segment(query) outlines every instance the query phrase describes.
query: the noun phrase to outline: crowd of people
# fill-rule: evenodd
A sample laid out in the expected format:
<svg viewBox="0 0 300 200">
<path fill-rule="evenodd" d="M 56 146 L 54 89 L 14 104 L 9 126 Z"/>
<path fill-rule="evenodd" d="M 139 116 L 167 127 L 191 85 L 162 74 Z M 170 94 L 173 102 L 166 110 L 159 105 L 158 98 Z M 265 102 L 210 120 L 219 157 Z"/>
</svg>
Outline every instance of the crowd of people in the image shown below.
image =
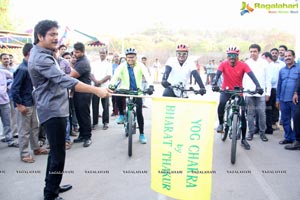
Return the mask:
<svg viewBox="0 0 300 200">
<path fill-rule="evenodd" d="M 111 116 L 118 116 L 115 123 L 124 124 L 125 97 L 113 96 L 113 89 L 117 87 L 123 89 L 137 90 L 138 88 L 147 89 L 150 94 L 154 92 L 154 83 L 160 82 L 164 89 L 162 96 L 173 97 L 178 97 L 170 86 L 182 83 L 185 87 L 189 86 L 190 78 L 193 77 L 199 88 L 199 94 L 204 95 L 208 92 L 206 86 L 210 83 L 213 91 L 219 91 L 220 87 L 224 89 L 233 89 L 237 86 L 246 89 L 258 91 L 256 95 L 245 94 L 241 99 L 240 104 L 242 108 L 242 137 L 241 144 L 246 150 L 250 150 L 250 144 L 246 141 L 251 141 L 257 132 L 264 143 L 268 141 L 266 134 L 273 134 L 281 120 L 284 132 L 284 138 L 279 143 L 289 150 L 300 150 L 300 129 L 299 124 L 300 110 L 298 102 L 298 98 L 300 91 L 300 67 L 295 61 L 295 52 L 283 45 L 278 48 L 273 48 L 268 52 L 261 53 L 261 47 L 257 44 L 250 44 L 249 49 L 249 59 L 243 61 L 239 60 L 240 49 L 235 46 L 230 46 L 226 51 L 227 59 L 216 65 L 212 59 L 206 67 L 207 77 L 204 84 L 199 72 L 199 63 L 189 59 L 189 47 L 185 44 L 178 44 L 175 51 L 177 56 L 166 61 L 162 80 L 158 80 L 158 69 L 161 65 L 156 57 L 152 72 L 147 65 L 147 57 L 143 56 L 139 62 L 136 48 L 128 48 L 124 53 L 126 57 L 121 57 L 115 52 L 111 63 L 107 60 L 108 50 L 106 46 L 100 46 L 99 51 L 99 60 L 91 64 L 85 52 L 85 45 L 80 42 L 74 44 L 71 52 L 67 51 L 69 47 L 62 45 L 58 46 L 58 22 L 49 20 L 42 20 L 36 25 L 34 31 L 34 44 L 26 43 L 23 48 L 23 62 L 18 66 L 11 64 L 9 54 L 3 52 L 0 57 L 2 64 L 0 68 L 0 110 L 4 137 L 1 141 L 7 143 L 8 147 L 18 147 L 21 161 L 32 164 L 35 160 L 29 149 L 29 143 L 34 155 L 48 155 L 47 168 L 44 191 L 44 200 L 62 199 L 58 194 L 72 188 L 72 185 L 60 185 L 63 173 L 53 174 L 52 171 L 63 172 L 64 168 L 66 150 L 71 148 L 72 143 L 82 143 L 84 147 L 89 147 L 92 143 L 92 131 L 98 128 L 99 118 L 102 118 L 102 129 L 108 131 Z M 135 98 L 140 144 L 147 144 L 144 126 L 143 108 L 146 108 L 143 98 Z M 221 92 L 217 111 L 219 124 L 216 131 L 220 133 L 224 133 L 224 107 L 230 96 Z M 46 146 L 38 142 L 43 137 L 47 137 Z M 100 101 L 102 106 L 102 114 L 98 113 Z M 14 132 L 18 133 L 18 143 L 14 138 Z M 78 136 L 72 142 L 70 136 Z M 110 115 L 110 104 L 113 110 Z M 219 82 L 222 76 L 221 87 Z"/>
</svg>

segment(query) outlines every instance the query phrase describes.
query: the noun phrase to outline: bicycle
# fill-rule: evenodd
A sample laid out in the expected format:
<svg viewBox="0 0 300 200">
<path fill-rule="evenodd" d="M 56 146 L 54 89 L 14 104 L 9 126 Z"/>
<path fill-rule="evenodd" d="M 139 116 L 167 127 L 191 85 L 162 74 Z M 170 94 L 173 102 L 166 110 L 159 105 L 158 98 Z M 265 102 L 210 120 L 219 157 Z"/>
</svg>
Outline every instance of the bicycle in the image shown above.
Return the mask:
<svg viewBox="0 0 300 200">
<path fill-rule="evenodd" d="M 222 141 L 225 141 L 229 132 L 229 137 L 231 140 L 231 163 L 235 165 L 236 157 L 236 150 L 237 142 L 240 138 L 241 130 L 241 107 L 239 103 L 241 99 L 241 94 L 245 93 L 252 94 L 252 95 L 258 93 L 255 91 L 248 91 L 250 90 L 245 91 L 241 88 L 235 86 L 233 90 L 224 89 L 226 90 L 219 90 L 220 93 L 225 93 L 230 95 L 230 97 L 226 103 L 224 116 L 225 116 L 224 122 L 225 126 L 224 132 L 221 137 Z"/>
<path fill-rule="evenodd" d="M 117 89 L 115 89 L 114 92 L 115 94 L 119 94 L 115 96 L 125 96 L 126 98 L 126 109 L 124 117 L 125 118 L 124 123 L 125 134 L 128 139 L 128 156 L 131 157 L 132 155 L 132 140 L 133 134 L 136 134 L 136 127 L 137 129 L 136 122 L 136 117 L 137 119 L 136 112 L 136 103 L 134 102 L 134 98 L 144 98 L 141 96 L 137 96 L 140 94 L 149 94 L 150 96 L 148 89 L 144 90 L 144 91 L 139 89 L 137 90 Z"/>
<path fill-rule="evenodd" d="M 172 89 L 175 95 L 180 98 L 188 98 L 187 93 L 188 92 L 194 92 L 194 94 L 201 94 L 201 90 L 196 90 L 192 87 L 188 87 L 190 88 L 186 89 L 182 82 L 177 83 L 179 84 L 174 85 L 170 85 L 169 88 Z"/>
</svg>

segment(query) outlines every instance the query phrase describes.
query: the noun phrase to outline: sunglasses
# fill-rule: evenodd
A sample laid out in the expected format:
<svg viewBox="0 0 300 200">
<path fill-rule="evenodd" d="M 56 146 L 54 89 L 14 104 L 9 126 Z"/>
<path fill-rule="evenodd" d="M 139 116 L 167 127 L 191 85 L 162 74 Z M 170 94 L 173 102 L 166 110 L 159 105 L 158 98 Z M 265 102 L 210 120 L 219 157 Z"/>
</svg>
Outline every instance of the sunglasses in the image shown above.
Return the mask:
<svg viewBox="0 0 300 200">
<path fill-rule="evenodd" d="M 186 52 L 177 52 L 177 56 L 180 57 L 178 56 L 185 57 L 189 54 Z"/>
<path fill-rule="evenodd" d="M 229 58 L 234 58 L 234 59 L 238 57 L 238 55 L 233 53 L 228 53 L 227 56 Z"/>
</svg>

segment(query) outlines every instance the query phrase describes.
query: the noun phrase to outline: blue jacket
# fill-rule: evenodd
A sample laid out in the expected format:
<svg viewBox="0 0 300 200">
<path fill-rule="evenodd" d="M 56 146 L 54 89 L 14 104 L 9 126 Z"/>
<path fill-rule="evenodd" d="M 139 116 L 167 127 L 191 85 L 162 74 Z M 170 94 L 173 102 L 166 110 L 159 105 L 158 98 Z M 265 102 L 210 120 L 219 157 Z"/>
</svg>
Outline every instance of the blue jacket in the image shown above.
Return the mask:
<svg viewBox="0 0 300 200">
<path fill-rule="evenodd" d="M 286 66 L 282 68 L 279 72 L 279 76 L 276 94 L 276 100 L 277 102 L 281 101 L 286 102 L 292 101 L 292 100 L 297 84 L 298 77 L 300 76 L 300 68 L 298 64 L 294 64 L 291 68 L 289 68 Z"/>
<path fill-rule="evenodd" d="M 28 72 L 28 66 L 27 61 L 23 59 L 23 61 L 19 66 L 15 72 L 14 75 L 14 80 L 11 87 L 10 91 L 12 99 L 13 100 L 15 104 L 20 104 L 29 107 L 33 106 L 34 104 L 33 95 L 32 97 L 33 85 L 31 79 Z"/>
</svg>

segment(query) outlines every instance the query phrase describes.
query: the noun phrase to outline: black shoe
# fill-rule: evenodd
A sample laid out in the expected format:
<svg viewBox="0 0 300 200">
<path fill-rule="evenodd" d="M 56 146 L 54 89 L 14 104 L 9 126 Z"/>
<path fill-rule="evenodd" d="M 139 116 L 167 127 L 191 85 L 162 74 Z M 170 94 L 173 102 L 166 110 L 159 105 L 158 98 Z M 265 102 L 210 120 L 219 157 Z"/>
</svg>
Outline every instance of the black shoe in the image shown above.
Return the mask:
<svg viewBox="0 0 300 200">
<path fill-rule="evenodd" d="M 63 198 L 58 196 L 59 197 L 57 197 L 53 199 L 54 198 L 48 199 L 50 198 L 44 198 L 44 200 L 65 200 Z"/>
<path fill-rule="evenodd" d="M 294 142 L 290 141 L 283 139 L 285 140 L 280 141 L 279 144 L 290 144 Z"/>
<path fill-rule="evenodd" d="M 9 142 L 8 147 L 12 147 L 19 148 L 19 144 L 16 142 L 14 141 L 10 143 Z"/>
<path fill-rule="evenodd" d="M 92 143 L 91 139 L 85 139 L 84 142 L 83 147 L 89 147 Z"/>
<path fill-rule="evenodd" d="M 67 191 L 71 189 L 72 189 L 72 185 L 68 184 L 67 185 L 63 185 L 59 187 L 59 193 L 62 193 Z"/>
<path fill-rule="evenodd" d="M 247 141 L 246 139 L 242 139 L 241 141 L 241 145 L 244 149 L 249 150 L 250 150 L 250 146 Z"/>
<path fill-rule="evenodd" d="M 224 133 L 224 129 L 223 124 L 219 124 L 217 128 L 217 133 Z"/>
<path fill-rule="evenodd" d="M 296 140 L 291 144 L 289 144 L 284 147 L 285 149 L 290 150 L 300 150 L 300 141 L 296 141 Z"/>
<path fill-rule="evenodd" d="M 75 139 L 74 138 L 73 143 L 79 143 L 84 142 L 84 139 L 81 137 L 79 137 Z"/>
<path fill-rule="evenodd" d="M 267 142 L 268 140 L 268 139 L 265 134 L 260 134 L 260 137 L 263 142 Z"/>
<path fill-rule="evenodd" d="M 253 140 L 253 134 L 248 134 L 247 138 L 245 138 L 249 141 Z"/>
<path fill-rule="evenodd" d="M 91 129 L 94 130 L 96 129 L 97 124 L 93 125 L 91 125 Z"/>
</svg>

